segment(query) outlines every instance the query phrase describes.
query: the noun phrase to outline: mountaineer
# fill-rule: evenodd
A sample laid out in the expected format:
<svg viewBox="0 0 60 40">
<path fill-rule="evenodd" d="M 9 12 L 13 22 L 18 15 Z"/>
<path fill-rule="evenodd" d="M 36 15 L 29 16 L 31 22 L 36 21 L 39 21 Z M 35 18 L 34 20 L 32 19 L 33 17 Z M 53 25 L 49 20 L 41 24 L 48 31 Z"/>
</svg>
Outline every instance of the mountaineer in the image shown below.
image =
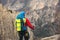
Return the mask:
<svg viewBox="0 0 60 40">
<path fill-rule="evenodd" d="M 16 29 L 19 35 L 19 37 L 20 39 L 18 40 L 23 40 L 23 36 L 25 40 L 29 40 L 29 32 L 27 31 L 27 27 L 32 28 L 30 29 L 34 30 L 34 26 L 32 25 L 28 19 L 29 18 L 24 17 L 26 16 L 24 15 L 28 13 L 25 11 L 21 11 L 16 17 L 15 26 L 16 24 Z"/>
</svg>

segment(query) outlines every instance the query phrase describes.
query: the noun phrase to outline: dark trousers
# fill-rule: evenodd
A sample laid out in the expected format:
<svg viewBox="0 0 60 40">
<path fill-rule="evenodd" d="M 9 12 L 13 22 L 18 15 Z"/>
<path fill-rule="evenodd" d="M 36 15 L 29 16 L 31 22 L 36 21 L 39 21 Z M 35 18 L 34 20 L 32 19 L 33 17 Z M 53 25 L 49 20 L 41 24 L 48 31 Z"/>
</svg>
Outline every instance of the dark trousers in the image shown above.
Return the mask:
<svg viewBox="0 0 60 40">
<path fill-rule="evenodd" d="M 23 40 L 23 36 L 24 38 L 24 40 L 29 40 L 29 35 L 28 31 L 18 31 L 18 34 L 20 39 L 18 40 Z"/>
</svg>

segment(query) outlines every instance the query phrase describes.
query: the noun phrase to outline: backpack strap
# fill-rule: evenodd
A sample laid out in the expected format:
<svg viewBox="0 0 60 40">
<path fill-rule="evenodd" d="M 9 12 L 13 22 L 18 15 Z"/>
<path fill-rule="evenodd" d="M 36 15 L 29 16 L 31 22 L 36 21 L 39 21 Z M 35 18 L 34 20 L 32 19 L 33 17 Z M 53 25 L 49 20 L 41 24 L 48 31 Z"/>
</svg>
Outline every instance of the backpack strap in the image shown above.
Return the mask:
<svg viewBox="0 0 60 40">
<path fill-rule="evenodd" d="M 26 21 L 26 19 L 24 18 L 22 19 L 21 20 L 21 27 L 22 25 L 21 30 L 23 26 L 24 28 Z"/>
</svg>

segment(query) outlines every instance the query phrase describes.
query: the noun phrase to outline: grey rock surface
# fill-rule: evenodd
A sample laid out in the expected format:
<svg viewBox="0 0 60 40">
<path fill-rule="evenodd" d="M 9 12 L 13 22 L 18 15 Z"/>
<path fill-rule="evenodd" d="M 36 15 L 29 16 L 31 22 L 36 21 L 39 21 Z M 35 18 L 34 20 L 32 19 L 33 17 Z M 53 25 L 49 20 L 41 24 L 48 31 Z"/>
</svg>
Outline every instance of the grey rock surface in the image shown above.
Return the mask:
<svg viewBox="0 0 60 40">
<path fill-rule="evenodd" d="M 37 40 L 38 38 L 42 38 L 51 36 L 56 34 L 60 34 L 60 26 L 59 28 L 60 24 L 60 0 L 11 0 L 6 2 L 9 3 L 4 5 L 6 6 L 5 7 L 8 5 L 9 5 L 8 8 L 9 9 L 14 10 L 19 10 L 23 8 L 29 9 L 27 10 L 31 13 L 25 16 L 28 17 L 26 18 L 30 18 L 29 19 L 34 26 L 35 24 L 35 29 L 36 30 L 32 31 L 34 35 L 34 40 Z M 12 2 L 11 3 L 11 1 L 12 1 Z M 3 4 L 4 4 L 4 3 L 3 2 Z M 16 7 L 16 5 L 17 5 L 17 6 Z M 14 9 L 12 9 L 12 8 L 13 8 Z"/>
</svg>

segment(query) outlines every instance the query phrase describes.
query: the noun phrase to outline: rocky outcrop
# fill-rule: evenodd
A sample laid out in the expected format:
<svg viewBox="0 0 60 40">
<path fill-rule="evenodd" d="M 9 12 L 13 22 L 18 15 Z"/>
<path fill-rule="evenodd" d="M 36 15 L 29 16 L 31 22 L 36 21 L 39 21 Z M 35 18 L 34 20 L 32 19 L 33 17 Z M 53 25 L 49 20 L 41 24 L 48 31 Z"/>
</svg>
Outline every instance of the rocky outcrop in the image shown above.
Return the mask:
<svg viewBox="0 0 60 40">
<path fill-rule="evenodd" d="M 0 4 L 0 9 L 1 7 L 0 12 L 0 40 L 18 40 L 17 32 L 16 31 L 14 25 L 13 27 L 13 23 L 11 13 Z"/>
<path fill-rule="evenodd" d="M 35 30 L 33 31 L 35 39 L 34 37 L 34 40 L 40 39 L 38 38 L 48 37 L 56 34 L 60 34 L 60 28 L 59 30 L 60 26 L 59 28 L 60 23 L 59 19 L 60 21 L 60 15 L 59 17 L 60 12 L 58 11 L 60 11 L 59 7 L 60 9 L 60 0 L 45 0 L 47 1 L 43 0 L 34 0 L 30 1 L 29 5 L 27 7 L 31 9 L 29 9 L 30 13 L 30 14 L 27 15 L 27 16 L 31 22 L 35 25 Z"/>
<path fill-rule="evenodd" d="M 32 34 L 34 34 L 34 40 L 38 40 L 39 39 L 40 40 L 40 38 L 49 37 L 49 36 L 56 35 L 56 34 L 60 34 L 60 27 L 59 26 L 60 26 L 60 0 L 29 0 L 27 2 L 23 0 L 22 2 L 20 2 L 21 4 L 23 4 L 21 7 L 19 6 L 18 5 L 21 5 L 19 4 L 19 0 L 16 0 L 12 6 L 11 5 L 9 9 L 11 8 L 11 10 L 13 10 L 12 8 L 14 7 L 14 8 L 18 8 L 19 9 L 19 7 L 20 7 L 20 10 L 21 8 L 26 8 L 31 13 L 26 15 L 27 18 L 29 18 L 29 20 L 32 22 L 33 25 L 35 25 L 35 30 L 34 31 L 32 31 L 33 33 Z M 10 14 L 16 16 L 16 14 Z M 17 5 L 17 7 L 15 7 Z M 42 39 L 45 40 L 45 39 Z M 13 18 L 14 19 L 14 17 Z M 10 3 L 11 3 L 11 2 Z M 17 4 L 16 4 L 17 3 Z M 16 5 L 15 4 L 16 4 Z M 18 5 L 17 5 L 18 4 Z M 13 5 L 14 5 L 14 6 Z M 16 9 L 15 9 L 16 10 Z"/>
<path fill-rule="evenodd" d="M 48 36 L 55 35 L 57 30 L 56 29 L 57 26 L 56 25 L 55 23 L 54 25 L 55 19 L 56 7 L 59 1 L 60 0 L 50 0 L 52 1 L 46 0 L 47 1 L 41 0 L 33 0 L 29 2 L 31 3 L 27 6 L 30 8 L 30 13 L 32 13 L 27 16 L 30 20 L 32 22 L 35 24 L 35 28 L 36 28 L 34 31 L 34 35 L 37 37 L 44 37 Z M 37 32 L 38 32 L 38 33 L 37 34 Z M 36 40 L 37 40 L 37 39 L 36 38 Z"/>
<path fill-rule="evenodd" d="M 43 38 L 40 40 L 60 40 L 60 35 L 53 35 L 53 36 Z"/>
</svg>

